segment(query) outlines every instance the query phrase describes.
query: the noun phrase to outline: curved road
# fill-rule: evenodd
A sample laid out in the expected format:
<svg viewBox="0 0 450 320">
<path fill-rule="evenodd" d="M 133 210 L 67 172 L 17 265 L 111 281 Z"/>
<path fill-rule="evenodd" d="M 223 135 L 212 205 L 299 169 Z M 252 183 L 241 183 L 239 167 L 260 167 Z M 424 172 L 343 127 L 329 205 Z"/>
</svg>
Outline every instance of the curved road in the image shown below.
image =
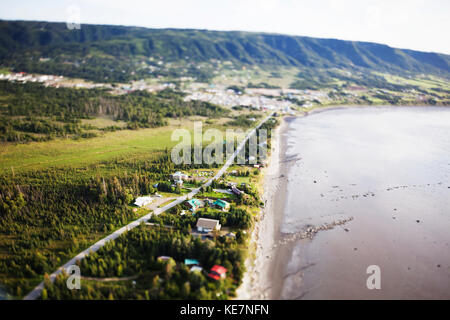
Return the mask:
<svg viewBox="0 0 450 320">
<path fill-rule="evenodd" d="M 66 269 L 75 264 L 77 260 L 81 260 L 91 253 L 98 251 L 102 247 L 109 241 L 111 241 L 117 238 L 124 233 L 138 226 L 143 222 L 147 222 L 153 214 L 157 215 L 191 198 L 199 192 L 201 188 L 196 188 L 186 195 L 178 197 L 176 200 L 165 206 L 160 208 L 156 208 L 153 213 L 150 213 L 144 216 L 115 231 L 111 234 L 105 237 L 94 244 L 77 255 L 50 275 L 51 282 L 54 282 L 57 276 L 63 272 Z M 269 119 L 276 112 L 273 112 L 258 124 L 255 128 L 251 130 L 245 138 L 239 145 L 231 157 L 227 161 L 221 169 L 217 172 L 215 176 L 208 180 L 203 186 L 206 187 L 210 185 L 212 181 L 220 178 L 231 165 L 238 154 L 245 145 L 246 141 L 255 133 L 257 129 Z M 22 299 L 27 300 L 34 300 L 38 298 L 44 288 L 44 281 L 43 281 Z"/>
</svg>

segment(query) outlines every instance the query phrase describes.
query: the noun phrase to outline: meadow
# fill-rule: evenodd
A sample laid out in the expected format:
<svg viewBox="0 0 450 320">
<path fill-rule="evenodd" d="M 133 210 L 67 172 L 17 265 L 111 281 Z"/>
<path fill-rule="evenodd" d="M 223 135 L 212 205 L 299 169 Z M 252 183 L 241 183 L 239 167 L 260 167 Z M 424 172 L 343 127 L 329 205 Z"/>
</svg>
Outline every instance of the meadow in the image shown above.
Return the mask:
<svg viewBox="0 0 450 320">
<path fill-rule="evenodd" d="M 21 171 L 42 169 L 50 167 L 83 167 L 98 162 L 106 161 L 125 157 L 130 158 L 136 157 L 141 158 L 148 154 L 169 149 L 180 142 L 171 140 L 173 130 L 180 129 L 186 129 L 193 133 L 194 122 L 201 119 L 195 116 L 187 119 L 177 120 L 169 119 L 169 125 L 163 127 L 134 130 L 123 130 L 105 133 L 100 136 L 88 139 L 59 139 L 43 142 L 32 142 L 24 144 L 2 143 L 0 151 L 0 169 L 7 170 Z M 225 127 L 219 124 L 203 125 L 204 130 L 214 128 L 225 131 Z"/>
</svg>

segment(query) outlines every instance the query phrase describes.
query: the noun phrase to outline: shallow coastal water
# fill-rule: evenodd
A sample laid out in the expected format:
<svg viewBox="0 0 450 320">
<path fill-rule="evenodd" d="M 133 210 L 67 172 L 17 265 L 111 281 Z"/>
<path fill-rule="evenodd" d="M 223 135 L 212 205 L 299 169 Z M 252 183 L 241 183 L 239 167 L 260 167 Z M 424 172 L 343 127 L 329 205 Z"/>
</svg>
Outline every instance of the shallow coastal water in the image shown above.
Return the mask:
<svg viewBox="0 0 450 320">
<path fill-rule="evenodd" d="M 281 161 L 287 173 L 279 179 L 286 179 L 286 196 L 279 229 L 279 242 L 273 259 L 278 262 L 273 273 L 277 277 L 272 298 L 289 299 L 357 299 L 450 298 L 450 109 L 442 107 L 365 107 L 330 110 L 291 120 L 285 138 L 286 152 Z M 304 229 L 348 218 L 354 219 L 330 230 L 319 231 L 310 239 L 299 239 Z M 366 281 L 369 276 L 365 271 L 369 265 L 378 265 L 381 271 L 381 290 L 367 290 Z"/>
</svg>

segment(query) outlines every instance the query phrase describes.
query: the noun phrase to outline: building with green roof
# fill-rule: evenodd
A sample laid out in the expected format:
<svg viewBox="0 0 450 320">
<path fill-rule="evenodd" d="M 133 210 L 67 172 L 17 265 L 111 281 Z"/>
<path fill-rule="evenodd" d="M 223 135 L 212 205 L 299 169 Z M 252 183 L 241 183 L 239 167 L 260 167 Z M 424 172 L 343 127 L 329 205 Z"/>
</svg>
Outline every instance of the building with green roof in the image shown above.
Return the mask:
<svg viewBox="0 0 450 320">
<path fill-rule="evenodd" d="M 192 208 L 190 209 L 193 213 L 194 212 L 202 206 L 203 206 L 203 202 L 198 199 L 191 199 L 187 201 L 188 205 Z"/>
<path fill-rule="evenodd" d="M 217 199 L 214 203 L 215 206 L 220 209 L 224 211 L 228 210 L 230 207 L 230 203 L 229 203 L 226 201 L 219 199 Z"/>
</svg>

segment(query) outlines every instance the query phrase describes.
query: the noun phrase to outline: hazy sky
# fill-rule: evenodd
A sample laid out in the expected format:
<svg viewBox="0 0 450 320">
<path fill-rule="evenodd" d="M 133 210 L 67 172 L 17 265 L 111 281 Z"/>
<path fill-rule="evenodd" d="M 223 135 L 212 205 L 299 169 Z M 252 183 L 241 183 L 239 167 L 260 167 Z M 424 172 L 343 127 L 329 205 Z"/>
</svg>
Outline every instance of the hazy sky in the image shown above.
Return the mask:
<svg viewBox="0 0 450 320">
<path fill-rule="evenodd" d="M 67 22 L 78 10 L 81 24 L 88 23 L 128 25 L 162 28 L 197 28 L 201 29 L 258 31 L 352 40 L 369 41 L 387 44 L 394 47 L 439 52 L 450 54 L 450 0 L 157 0 L 127 0 L 123 1 L 101 0 L 60 0 L 56 1 L 42 0 L 0 0 L 0 19 L 15 19 L 57 21 Z"/>
</svg>

